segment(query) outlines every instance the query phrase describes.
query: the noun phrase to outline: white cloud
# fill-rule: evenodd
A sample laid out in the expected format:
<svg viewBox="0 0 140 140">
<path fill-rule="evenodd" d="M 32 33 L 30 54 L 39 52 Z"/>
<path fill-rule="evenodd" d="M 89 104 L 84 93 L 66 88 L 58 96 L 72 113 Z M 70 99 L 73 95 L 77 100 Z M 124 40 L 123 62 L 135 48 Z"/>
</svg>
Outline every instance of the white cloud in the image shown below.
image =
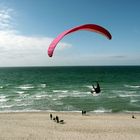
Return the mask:
<svg viewBox="0 0 140 140">
<path fill-rule="evenodd" d="M 42 63 L 40 64 L 44 65 L 46 64 L 41 62 L 41 61 L 45 59 L 47 60 L 48 58 L 47 54 L 47 50 L 49 45 L 53 39 L 52 38 L 44 37 L 38 37 L 24 36 L 13 32 L 7 31 L 0 31 L 0 57 L 5 57 L 3 58 L 9 62 L 9 58 L 10 60 L 10 64 L 13 63 L 13 65 L 17 65 L 20 64 L 20 60 L 22 60 L 22 64 L 25 65 L 31 64 L 31 60 L 33 63 L 33 65 L 40 65 L 39 63 Z M 60 43 L 61 47 L 57 47 L 57 50 L 61 50 L 62 48 L 69 47 L 70 45 L 66 43 Z M 3 65 L 2 61 L 1 60 L 0 65 Z M 25 61 L 24 63 L 23 59 L 24 57 Z M 9 64 L 7 62 L 7 65 Z M 25 60 L 27 59 L 28 61 Z M 37 62 L 36 64 L 34 63 Z M 38 61 L 40 60 L 40 62 Z"/>
<path fill-rule="evenodd" d="M 0 10 L 0 57 L 1 61 L 0 62 L 0 66 L 20 66 L 25 65 L 29 66 L 36 65 L 46 65 L 50 63 L 48 60 L 47 51 L 49 45 L 53 39 L 53 38 L 39 36 L 27 36 L 20 34 L 20 32 L 14 29 L 12 22 L 13 19 L 12 14 L 15 11 L 12 9 L 3 9 L 5 10 Z M 61 47 L 57 47 L 58 51 L 59 50 L 72 46 L 70 44 L 64 43 L 60 43 Z"/>
<path fill-rule="evenodd" d="M 9 9 L 3 8 L 5 9 L 0 10 L 0 30 L 8 30 L 12 28 L 12 16 L 14 12 L 14 10 L 13 9 Z"/>
</svg>

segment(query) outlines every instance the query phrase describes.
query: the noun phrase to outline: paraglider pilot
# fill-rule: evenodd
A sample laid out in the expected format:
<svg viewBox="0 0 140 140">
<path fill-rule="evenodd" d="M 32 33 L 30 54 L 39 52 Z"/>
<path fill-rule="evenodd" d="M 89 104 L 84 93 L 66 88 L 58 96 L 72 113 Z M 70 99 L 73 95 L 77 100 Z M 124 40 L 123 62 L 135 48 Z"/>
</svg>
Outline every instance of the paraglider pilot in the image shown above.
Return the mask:
<svg viewBox="0 0 140 140">
<path fill-rule="evenodd" d="M 92 87 L 93 85 L 93 90 L 92 88 L 91 93 L 96 92 L 94 93 L 98 93 L 97 94 L 101 92 L 100 86 L 98 82 L 96 82 L 97 84 L 96 88 L 93 84 Z"/>
</svg>

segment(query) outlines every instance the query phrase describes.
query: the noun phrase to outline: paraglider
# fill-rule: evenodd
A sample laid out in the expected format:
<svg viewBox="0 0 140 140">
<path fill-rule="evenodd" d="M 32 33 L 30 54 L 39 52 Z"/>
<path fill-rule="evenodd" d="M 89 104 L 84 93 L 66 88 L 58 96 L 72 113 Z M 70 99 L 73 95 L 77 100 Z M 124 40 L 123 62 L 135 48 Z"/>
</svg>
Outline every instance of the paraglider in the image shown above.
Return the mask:
<svg viewBox="0 0 140 140">
<path fill-rule="evenodd" d="M 71 33 L 76 32 L 74 31 L 85 30 L 95 32 L 103 35 L 109 39 L 113 38 L 112 37 L 108 30 L 98 25 L 94 24 L 83 24 L 85 25 L 78 26 L 71 29 L 65 31 L 60 34 L 53 40 L 48 49 L 48 53 L 49 57 L 52 57 L 53 55 L 54 50 L 57 45 L 61 39 L 63 39 L 64 36 Z"/>
<path fill-rule="evenodd" d="M 91 91 L 92 95 L 94 93 L 99 94 L 101 91 L 100 86 L 98 82 L 96 82 L 97 84 L 96 88 L 94 85 L 92 85 L 93 89 Z"/>
</svg>

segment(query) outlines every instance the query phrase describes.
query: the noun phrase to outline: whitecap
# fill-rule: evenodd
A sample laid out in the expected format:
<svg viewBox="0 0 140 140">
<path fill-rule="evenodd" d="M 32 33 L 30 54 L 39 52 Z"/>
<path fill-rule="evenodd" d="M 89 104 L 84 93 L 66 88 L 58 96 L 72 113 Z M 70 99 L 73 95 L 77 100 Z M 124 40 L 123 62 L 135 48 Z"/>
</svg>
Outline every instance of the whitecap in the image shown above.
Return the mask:
<svg viewBox="0 0 140 140">
<path fill-rule="evenodd" d="M 121 112 L 128 113 L 140 113 L 140 111 L 132 111 L 124 110 Z"/>
<path fill-rule="evenodd" d="M 16 91 L 16 93 L 21 94 L 25 93 L 23 92 L 25 91 Z"/>
<path fill-rule="evenodd" d="M 21 100 L 23 99 L 14 99 L 14 101 L 19 102 L 23 101 Z"/>
<path fill-rule="evenodd" d="M 1 105 L 0 108 L 10 108 L 14 106 L 15 105 Z"/>
<path fill-rule="evenodd" d="M 140 100 L 135 100 L 133 99 L 129 102 L 134 103 L 139 102 Z"/>
<path fill-rule="evenodd" d="M 31 85 L 26 84 L 28 85 L 22 85 L 16 88 L 19 88 L 24 90 L 33 89 L 35 87 Z"/>
<path fill-rule="evenodd" d="M 54 103 L 56 104 L 54 105 L 63 105 L 63 102 L 58 101 Z"/>
<path fill-rule="evenodd" d="M 53 90 L 54 93 L 67 93 L 69 91 L 67 90 Z"/>
<path fill-rule="evenodd" d="M 116 96 L 107 96 L 107 98 L 116 98 Z"/>
<path fill-rule="evenodd" d="M 20 98 L 25 98 L 30 95 L 28 94 L 20 94 Z"/>
<path fill-rule="evenodd" d="M 95 92 L 92 93 L 93 96 L 98 96 L 102 94 L 100 93 L 98 94 Z"/>
<path fill-rule="evenodd" d="M 23 106 L 27 106 L 31 104 L 27 103 L 29 104 L 23 103 L 19 104 L 15 104 L 14 106 L 20 107 Z"/>
<path fill-rule="evenodd" d="M 132 94 L 120 94 L 119 97 L 139 97 L 140 95 Z"/>
<path fill-rule="evenodd" d="M 39 99 L 50 96 L 48 95 L 35 95 L 33 96 L 37 99 Z"/>
<path fill-rule="evenodd" d="M 108 113 L 112 112 L 112 109 L 109 109 L 107 110 L 103 108 L 100 108 L 98 109 L 90 112 L 99 113 Z"/>
<path fill-rule="evenodd" d="M 7 100 L 5 95 L 1 95 L 0 98 L 0 102 L 4 102 L 8 101 L 8 98 Z"/>
<path fill-rule="evenodd" d="M 0 102 L 5 102 L 9 100 L 4 98 L 2 99 L 0 99 Z"/>
<path fill-rule="evenodd" d="M 51 99 L 54 101 L 59 100 L 56 98 Z"/>
<path fill-rule="evenodd" d="M 85 87 L 92 89 L 92 85 L 88 86 L 90 85 L 86 85 Z"/>
<path fill-rule="evenodd" d="M 63 94 L 61 95 L 59 95 L 58 98 L 64 98 L 69 96 L 70 95 Z"/>
<path fill-rule="evenodd" d="M 125 87 L 130 88 L 140 88 L 140 86 L 138 85 L 124 85 Z"/>
<path fill-rule="evenodd" d="M 46 86 L 46 84 L 40 84 L 39 86 L 43 88 L 47 87 Z"/>
</svg>

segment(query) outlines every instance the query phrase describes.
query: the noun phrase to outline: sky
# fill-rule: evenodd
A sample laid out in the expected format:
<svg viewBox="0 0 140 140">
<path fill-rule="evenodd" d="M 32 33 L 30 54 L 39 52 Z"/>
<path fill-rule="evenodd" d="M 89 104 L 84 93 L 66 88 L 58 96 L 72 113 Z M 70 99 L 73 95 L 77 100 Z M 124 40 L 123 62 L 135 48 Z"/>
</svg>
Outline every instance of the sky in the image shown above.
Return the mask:
<svg viewBox="0 0 140 140">
<path fill-rule="evenodd" d="M 30 66 L 81 66 L 86 65 L 90 66 L 115 65 L 140 65 L 140 0 L 0 0 L 0 67 Z M 83 31 L 79 31 L 68 35 L 63 38 L 59 43 L 54 51 L 54 55 L 51 59 L 47 54 L 47 50 L 50 44 L 57 35 L 66 30 L 76 26 L 82 25 L 83 24 L 96 24 L 102 26 L 107 29 L 112 35 L 112 40 L 108 40 L 103 36 L 99 34 L 93 32 Z"/>
</svg>

